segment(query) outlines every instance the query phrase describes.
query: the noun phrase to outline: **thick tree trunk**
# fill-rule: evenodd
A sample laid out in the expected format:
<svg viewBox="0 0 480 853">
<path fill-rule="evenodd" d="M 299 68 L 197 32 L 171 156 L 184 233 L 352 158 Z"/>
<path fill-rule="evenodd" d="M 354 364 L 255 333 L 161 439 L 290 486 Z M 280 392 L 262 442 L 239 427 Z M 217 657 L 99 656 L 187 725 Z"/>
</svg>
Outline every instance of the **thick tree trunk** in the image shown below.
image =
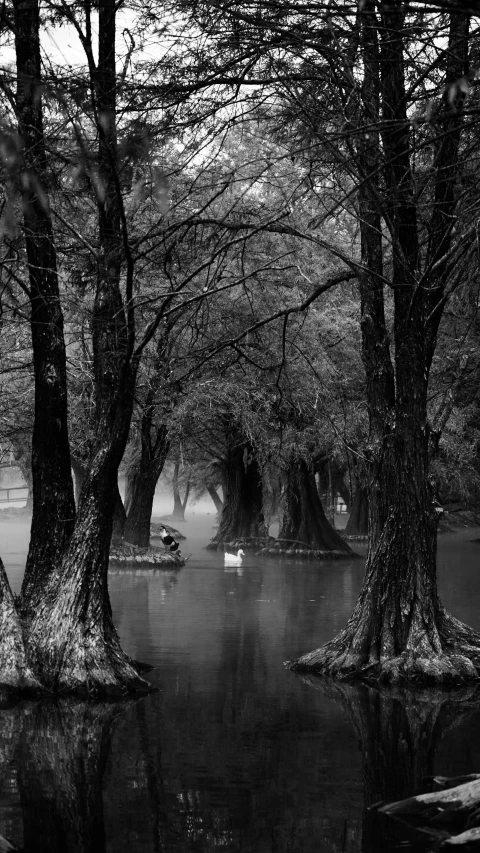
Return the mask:
<svg viewBox="0 0 480 853">
<path fill-rule="evenodd" d="M 107 582 L 109 553 L 118 470 L 127 442 L 131 420 L 138 359 L 133 356 L 134 321 L 130 297 L 133 273 L 132 262 L 122 238 L 121 206 L 116 169 L 117 165 L 115 110 L 116 88 L 115 47 L 115 0 L 106 0 L 98 9 L 99 60 L 93 79 L 99 143 L 98 170 L 104 192 L 98 199 L 100 249 L 98 259 L 96 290 L 92 314 L 92 337 L 95 397 L 95 427 L 90 461 L 81 492 L 75 527 L 60 567 L 55 567 L 33 614 L 28 637 L 28 654 L 37 675 L 52 691 L 97 694 L 149 689 L 121 648 L 113 623 Z M 126 263 L 126 298 L 124 307 L 120 286 L 123 259 Z"/>
<path fill-rule="evenodd" d="M 347 554 L 352 554 L 351 549 L 326 518 L 317 488 L 314 473 L 303 458 L 292 458 L 285 475 L 284 504 L 284 513 L 278 539 L 293 542 L 298 542 L 320 551 L 343 551 Z"/>
<path fill-rule="evenodd" d="M 153 398 L 145 407 L 142 422 L 141 432 L 142 440 L 141 452 L 135 471 L 129 470 L 129 480 L 131 487 L 128 512 L 123 535 L 126 542 L 137 547 L 146 548 L 150 545 L 150 526 L 156 485 L 163 469 L 169 448 L 168 433 L 167 427 L 163 424 L 155 428 L 152 424 L 153 410 Z"/>
<path fill-rule="evenodd" d="M 137 547 L 144 548 L 148 547 L 150 543 L 150 528 L 153 504 L 158 477 L 148 469 L 142 473 L 140 468 L 133 499 L 131 503 L 125 526 L 123 535 L 126 542 Z"/>
<path fill-rule="evenodd" d="M 30 543 L 22 591 L 22 597 L 28 611 L 34 608 L 51 571 L 58 565 L 73 530 L 75 512 L 67 424 L 66 359 L 53 230 L 48 203 L 47 161 L 43 128 L 41 67 L 39 33 L 39 13 L 38 0 L 14 0 L 15 44 L 17 67 L 17 110 L 19 134 L 22 142 L 21 182 L 31 308 L 31 325 L 35 388 L 35 410 L 32 443 L 33 509 Z"/>
<path fill-rule="evenodd" d="M 478 677 L 477 668 L 480 664 L 480 635 L 470 631 L 444 612 L 438 597 L 436 578 L 436 539 L 437 517 L 427 474 L 428 458 L 428 440 L 426 426 L 426 384 L 424 378 L 415 374 L 410 346 L 410 370 L 397 371 L 397 383 L 403 404 L 399 409 L 395 428 L 385 441 L 382 450 L 382 461 L 370 499 L 379 501 L 377 516 L 387 515 L 380 533 L 369 545 L 364 584 L 354 611 L 345 629 L 327 645 L 301 657 L 292 667 L 298 670 L 311 670 L 330 675 L 356 676 L 374 680 L 379 678 L 390 681 L 415 680 L 434 683 L 457 682 Z M 416 409 L 420 405 L 425 409 L 423 414 Z"/>
<path fill-rule="evenodd" d="M 93 458 L 83 486 L 74 533 L 60 569 L 53 574 L 32 620 L 28 640 L 28 654 L 34 670 L 45 685 L 55 692 L 100 693 L 121 693 L 127 690 L 145 690 L 149 687 L 139 677 L 135 668 L 121 649 L 119 639 L 113 624 L 107 584 L 108 564 L 117 471 L 123 450 L 120 446 L 111 449 L 106 439 Z"/>
<path fill-rule="evenodd" d="M 208 546 L 214 548 L 219 544 L 236 539 L 245 539 L 261 537 L 265 537 L 267 533 L 263 512 L 263 495 L 261 471 L 251 445 L 247 440 L 239 438 L 235 430 L 228 435 L 229 441 L 225 462 L 225 500 L 219 527 L 216 535 Z"/>
<path fill-rule="evenodd" d="M 112 538 L 112 542 L 118 543 L 122 540 L 126 517 L 126 513 L 117 482 L 115 490 L 114 499 Z M 78 462 L 72 461 L 72 466 L 74 477 L 74 490 L 76 507 L 78 507 L 81 493 L 86 474 L 86 467 Z"/>
<path fill-rule="evenodd" d="M 366 2 L 361 12 L 364 73 L 362 96 L 367 122 L 378 127 L 379 70 L 381 66 L 383 121 L 382 141 L 386 160 L 385 178 L 389 191 L 389 212 L 395 222 L 392 273 L 395 348 L 394 353 L 395 383 L 393 377 L 382 295 L 382 229 L 378 205 L 379 142 L 372 131 L 359 142 L 359 160 L 368 179 L 359 190 L 363 270 L 359 277 L 361 300 L 363 353 L 370 421 L 370 435 L 367 455 L 370 459 L 369 484 L 369 545 L 364 583 L 354 611 L 345 629 L 332 642 L 298 659 L 291 668 L 347 677 L 433 683 L 456 683 L 480 677 L 480 635 L 447 614 L 439 601 L 436 578 L 436 541 L 437 517 L 428 471 L 428 442 L 427 399 L 428 377 L 435 344 L 435 334 L 441 312 L 440 281 L 426 276 L 420 288 L 418 283 L 420 256 L 413 183 L 409 153 L 409 122 L 406 112 L 403 48 L 405 8 L 398 2 L 383 5 L 381 26 L 376 18 L 374 3 Z M 448 102 L 448 94 L 443 98 L 449 132 L 443 135 L 438 160 L 442 164 L 437 175 L 439 206 L 433 215 L 433 242 L 444 252 L 451 237 L 446 219 L 454 213 L 455 141 L 461 114 L 461 102 Z M 452 16 L 448 57 L 448 78 L 457 80 L 464 67 L 467 45 L 464 15 Z M 377 41 L 377 27 L 381 34 L 381 54 Z"/>
<path fill-rule="evenodd" d="M 358 484 L 351 508 L 348 521 L 344 531 L 345 535 L 350 536 L 367 536 L 368 532 L 368 491 Z"/>
<path fill-rule="evenodd" d="M 34 676 L 27 661 L 22 628 L 3 563 L 0 558 L 0 698 L 5 691 L 36 692 L 41 692 L 43 689 Z"/>
</svg>

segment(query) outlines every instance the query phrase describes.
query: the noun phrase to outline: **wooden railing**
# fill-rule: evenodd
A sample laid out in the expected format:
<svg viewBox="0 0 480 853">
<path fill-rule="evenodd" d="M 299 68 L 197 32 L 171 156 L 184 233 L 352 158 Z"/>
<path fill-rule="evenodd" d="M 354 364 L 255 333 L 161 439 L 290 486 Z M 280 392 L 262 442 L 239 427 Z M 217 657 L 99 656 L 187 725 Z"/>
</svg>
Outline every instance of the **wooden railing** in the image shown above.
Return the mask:
<svg viewBox="0 0 480 853">
<path fill-rule="evenodd" d="M 16 487 L 0 488 L 0 504 L 20 501 L 28 499 L 28 487 L 24 486 Z"/>
</svg>

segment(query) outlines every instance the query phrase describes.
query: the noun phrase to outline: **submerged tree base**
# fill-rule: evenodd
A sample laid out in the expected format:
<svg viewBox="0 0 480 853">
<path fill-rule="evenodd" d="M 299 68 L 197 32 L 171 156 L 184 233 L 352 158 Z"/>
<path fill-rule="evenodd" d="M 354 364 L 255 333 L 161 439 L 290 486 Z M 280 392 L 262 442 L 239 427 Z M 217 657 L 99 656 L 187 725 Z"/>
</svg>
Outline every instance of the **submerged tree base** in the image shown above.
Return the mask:
<svg viewBox="0 0 480 853">
<path fill-rule="evenodd" d="M 164 566 L 170 568 L 182 568 L 185 564 L 185 559 L 177 554 L 167 551 L 163 548 L 151 546 L 147 548 L 140 548 L 125 542 L 114 546 L 110 549 L 109 566 L 122 566 L 150 567 L 154 568 Z"/>
<path fill-rule="evenodd" d="M 314 548 L 303 542 L 296 540 L 280 539 L 276 539 L 271 547 L 263 547 L 258 553 L 259 556 L 277 557 L 299 557 L 306 560 L 317 559 L 342 559 L 361 558 L 361 556 L 349 548 L 347 550 L 331 549 L 322 549 Z"/>
<path fill-rule="evenodd" d="M 274 538 L 269 536 L 261 537 L 253 536 L 255 537 L 240 537 L 233 539 L 222 541 L 213 540 L 206 546 L 206 550 L 216 550 L 221 551 L 242 549 L 245 551 L 256 551 L 260 548 L 270 545 L 276 541 Z"/>
<path fill-rule="evenodd" d="M 480 680 L 480 635 L 443 610 L 439 613 L 436 625 L 419 625 L 412 622 L 404 648 L 401 652 L 387 654 L 386 637 L 366 638 L 363 626 L 352 626 L 352 619 L 345 629 L 333 640 L 323 646 L 292 661 L 285 662 L 286 667 L 294 672 L 309 673 L 347 680 L 356 680 L 389 684 L 416 683 L 426 685 L 456 685 Z"/>
</svg>

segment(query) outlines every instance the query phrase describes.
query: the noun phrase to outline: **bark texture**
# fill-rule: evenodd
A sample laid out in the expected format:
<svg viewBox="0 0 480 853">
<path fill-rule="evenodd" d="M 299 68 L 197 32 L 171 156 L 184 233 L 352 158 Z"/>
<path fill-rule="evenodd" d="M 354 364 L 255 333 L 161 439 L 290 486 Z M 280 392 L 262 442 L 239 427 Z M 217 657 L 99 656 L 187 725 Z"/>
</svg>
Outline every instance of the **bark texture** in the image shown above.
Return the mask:
<svg viewBox="0 0 480 853">
<path fill-rule="evenodd" d="M 392 256 L 391 279 L 394 313 L 394 347 L 392 356 L 384 309 L 383 285 L 384 277 L 379 172 L 381 167 L 379 138 L 375 130 L 360 135 L 358 142 L 358 166 L 365 179 L 357 191 L 361 218 L 362 269 L 359 275 L 363 355 L 370 426 L 368 448 L 369 546 L 364 583 L 356 607 L 345 629 L 327 645 L 299 658 L 291 668 L 341 676 L 397 682 L 457 683 L 480 678 L 480 635 L 447 614 L 439 601 L 436 577 L 436 507 L 428 470 L 429 428 L 427 413 L 428 378 L 446 285 L 446 259 L 451 240 L 451 218 L 455 212 L 455 185 L 464 93 L 455 88 L 453 98 L 447 84 L 442 105 L 443 115 L 433 171 L 435 203 L 429 224 L 430 252 L 422 267 L 412 164 L 410 158 L 411 124 L 408 117 L 404 67 L 405 9 L 399 1 L 383 5 L 377 18 L 375 3 L 366 2 L 360 14 L 364 71 L 362 90 L 363 119 L 370 127 L 382 129 L 382 139 L 385 213 L 391 222 Z M 468 21 L 464 15 L 452 15 L 446 64 L 446 83 L 457 81 L 465 71 L 468 49 Z"/>
<path fill-rule="evenodd" d="M 278 539 L 293 542 L 298 542 L 320 551 L 342 551 L 346 554 L 352 554 L 351 549 L 326 518 L 318 492 L 314 473 L 304 458 L 292 458 L 285 474 L 285 485 L 283 498 L 284 504 L 284 511 L 282 523 Z"/>
<path fill-rule="evenodd" d="M 35 409 L 32 443 L 33 510 L 30 543 L 22 591 L 25 613 L 33 611 L 52 568 L 58 565 L 73 529 L 75 513 L 67 423 L 66 358 L 54 239 L 48 196 L 48 172 L 43 122 L 38 0 L 17 0 L 14 4 L 15 42 L 17 69 L 17 92 L 16 99 L 18 128 L 22 147 L 20 153 L 20 183 L 23 205 L 25 238 L 31 311 L 30 316 L 35 386 Z"/>
<path fill-rule="evenodd" d="M 261 471 L 251 444 L 245 438 L 239 437 L 238 431 L 232 430 L 228 435 L 229 442 L 225 462 L 225 500 L 218 531 L 209 547 L 216 548 L 218 544 L 234 540 L 265 537 L 267 533 L 263 512 L 263 495 Z"/>
<path fill-rule="evenodd" d="M 28 662 L 24 643 L 22 627 L 2 560 L 0 558 L 0 697 L 4 691 L 33 692 L 42 692 L 43 689 L 35 677 Z"/>
<path fill-rule="evenodd" d="M 74 532 L 66 555 L 59 570 L 53 574 L 31 624 L 28 640 L 29 659 L 42 682 L 55 692 L 104 693 L 121 693 L 127 690 L 147 690 L 148 686 L 138 675 L 136 670 L 121 648 L 118 636 L 113 624 L 108 592 L 107 575 L 112 522 L 113 502 L 117 468 L 112 462 L 112 471 L 105 471 L 105 448 L 101 447 L 93 462 L 84 483 Z"/>
<path fill-rule="evenodd" d="M 114 0 L 106 0 L 98 10 L 98 65 L 91 69 L 99 145 L 97 166 L 102 192 L 97 198 L 99 217 L 99 245 L 96 289 L 92 314 L 92 333 L 95 403 L 94 422 L 91 455 L 81 491 L 75 526 L 61 564 L 53 569 L 33 615 L 28 636 L 28 654 L 34 670 L 44 684 L 55 692 L 110 693 L 149 689 L 121 648 L 113 623 L 107 583 L 108 562 L 118 471 L 128 437 L 133 407 L 133 398 L 138 361 L 133 355 L 134 321 L 131 297 L 133 266 L 122 224 L 122 204 L 117 173 L 116 118 L 115 18 L 116 10 Z M 120 285 L 123 265 L 125 265 L 126 292 L 124 305 Z"/>
<path fill-rule="evenodd" d="M 123 535 L 126 542 L 141 548 L 149 547 L 150 540 L 150 526 L 156 485 L 164 466 L 169 449 L 168 432 L 167 427 L 163 424 L 153 426 L 154 406 L 153 393 L 151 399 L 144 408 L 141 426 L 141 451 L 136 463 L 135 471 L 129 470 L 129 478 L 130 490 L 128 511 Z"/>
</svg>

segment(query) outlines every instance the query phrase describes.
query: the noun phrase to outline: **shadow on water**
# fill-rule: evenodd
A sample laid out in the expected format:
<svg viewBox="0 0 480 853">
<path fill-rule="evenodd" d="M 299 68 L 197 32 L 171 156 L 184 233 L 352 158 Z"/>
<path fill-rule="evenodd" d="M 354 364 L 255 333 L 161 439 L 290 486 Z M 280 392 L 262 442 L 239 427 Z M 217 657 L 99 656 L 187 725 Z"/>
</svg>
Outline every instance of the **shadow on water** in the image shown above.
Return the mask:
<svg viewBox="0 0 480 853">
<path fill-rule="evenodd" d="M 2 826 L 10 842 L 18 846 L 3 849 L 18 849 L 40 853 L 102 853 L 106 848 L 103 811 L 103 780 L 109 749 L 111 733 L 117 719 L 125 709 L 125 704 L 98 704 L 66 699 L 56 702 L 23 703 L 0 710 L 0 777 Z"/>
<path fill-rule="evenodd" d="M 243 688 L 231 682 L 216 709 L 222 714 L 224 731 L 206 727 L 205 710 L 199 707 L 196 721 L 186 710 L 193 697 L 180 696 L 166 707 L 160 695 L 114 703 L 91 703 L 67 699 L 56 702 L 23 703 L 0 711 L 0 829 L 14 846 L 0 848 L 35 853 L 97 853 L 108 850 L 209 852 L 217 848 L 244 853 L 302 853 L 305 849 L 340 853 L 393 853 L 403 848 L 412 851 L 433 850 L 432 841 L 368 808 L 379 801 L 391 802 L 427 790 L 435 772 L 435 756 L 442 738 L 478 710 L 478 691 L 395 691 L 289 675 L 302 684 L 303 704 L 308 707 L 312 686 L 326 705 L 327 738 L 332 738 L 332 710 L 337 709 L 336 737 L 342 738 L 342 719 L 348 720 L 358 742 L 362 761 L 364 808 L 356 824 L 354 802 L 348 806 L 355 767 L 353 741 L 343 743 L 343 773 L 329 783 L 344 789 L 329 794 L 325 773 L 329 771 L 327 739 L 318 750 L 301 708 L 290 707 L 288 716 L 271 707 L 269 717 L 254 702 L 239 709 L 237 693 Z M 240 774 L 233 789 L 228 786 L 232 765 L 243 750 Z"/>
<path fill-rule="evenodd" d="M 318 690 L 283 668 L 283 661 L 317 647 L 335 635 L 349 618 L 362 583 L 363 567 L 360 560 L 304 564 L 291 560 L 263 560 L 249 553 L 240 567 L 224 567 L 223 555 L 203 549 L 211 537 L 213 517 L 195 515 L 185 526 L 192 558 L 181 571 L 115 569 L 108 575 L 112 607 L 123 647 L 132 657 L 157 667 L 147 676 L 158 692 L 137 701 L 102 706 L 75 701 L 43 702 L 0 709 L 0 834 L 35 853 L 96 853 L 105 850 L 117 853 L 208 853 L 217 848 L 233 853 L 390 853 L 415 848 L 405 828 L 367 809 L 378 800 L 393 801 L 429 788 L 423 778 L 438 774 L 453 776 L 480 771 L 480 711 L 472 695 L 374 691 L 373 687 L 322 684 Z M 478 547 L 461 535 L 443 538 L 438 556 L 442 598 L 454 615 L 480 629 L 480 585 L 478 581 Z M 17 524 L 0 529 L 9 577 L 18 590 L 28 542 L 27 526 Z"/>
<path fill-rule="evenodd" d="M 381 803 L 391 803 L 433 790 L 436 756 L 441 741 L 450 730 L 460 726 L 469 718 L 478 717 L 480 689 L 477 685 L 454 690 L 388 688 L 357 685 L 297 674 L 300 680 L 339 703 L 352 722 L 357 736 L 363 764 L 364 806 L 361 853 L 392 853 L 401 849 L 418 852 L 435 850 L 436 838 L 403 821 L 384 816 L 372 807 Z"/>
</svg>

